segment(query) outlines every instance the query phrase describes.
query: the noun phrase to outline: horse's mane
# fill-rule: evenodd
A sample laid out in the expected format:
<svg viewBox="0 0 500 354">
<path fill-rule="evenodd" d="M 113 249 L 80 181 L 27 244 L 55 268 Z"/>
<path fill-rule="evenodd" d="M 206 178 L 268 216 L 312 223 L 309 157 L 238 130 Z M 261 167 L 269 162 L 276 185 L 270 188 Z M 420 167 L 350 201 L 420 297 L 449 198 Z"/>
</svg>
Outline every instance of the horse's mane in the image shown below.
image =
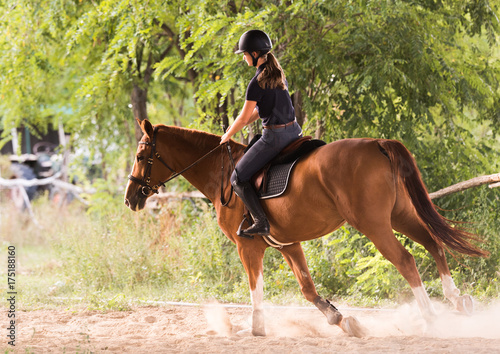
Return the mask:
<svg viewBox="0 0 500 354">
<path fill-rule="evenodd" d="M 221 136 L 211 133 L 200 130 L 174 126 L 169 126 L 161 124 L 156 125 L 160 131 L 164 131 L 168 133 L 166 134 L 177 136 L 192 143 L 195 146 L 202 148 L 214 148 L 220 142 Z"/>
</svg>

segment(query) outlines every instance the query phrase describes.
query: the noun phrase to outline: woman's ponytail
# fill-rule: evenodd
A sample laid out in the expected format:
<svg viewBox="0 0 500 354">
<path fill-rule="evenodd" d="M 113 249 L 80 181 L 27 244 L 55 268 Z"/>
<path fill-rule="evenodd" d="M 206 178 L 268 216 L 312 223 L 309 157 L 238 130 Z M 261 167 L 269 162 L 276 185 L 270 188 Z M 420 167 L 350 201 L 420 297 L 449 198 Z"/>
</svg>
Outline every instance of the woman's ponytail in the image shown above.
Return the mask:
<svg viewBox="0 0 500 354">
<path fill-rule="evenodd" d="M 286 89 L 285 78 L 284 72 L 278 61 L 272 53 L 266 53 L 263 57 L 267 59 L 265 68 L 258 77 L 257 80 L 260 87 L 264 89 L 270 89 L 279 88 L 283 90 Z"/>
</svg>

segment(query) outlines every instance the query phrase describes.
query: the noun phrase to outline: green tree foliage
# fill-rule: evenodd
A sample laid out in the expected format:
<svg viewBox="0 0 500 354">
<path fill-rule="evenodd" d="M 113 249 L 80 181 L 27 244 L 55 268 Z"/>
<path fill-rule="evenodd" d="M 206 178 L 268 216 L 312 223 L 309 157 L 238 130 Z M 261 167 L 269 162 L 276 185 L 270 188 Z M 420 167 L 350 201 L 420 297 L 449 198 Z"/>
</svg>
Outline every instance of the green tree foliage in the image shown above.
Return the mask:
<svg viewBox="0 0 500 354">
<path fill-rule="evenodd" d="M 2 83 L 0 90 L 2 125 L 4 130 L 22 125 L 36 126 L 42 129 L 46 127 L 51 117 L 70 99 L 65 80 L 61 80 L 62 75 L 71 76 L 71 71 L 78 70 L 76 63 L 68 66 L 68 61 L 64 59 L 64 50 L 54 42 L 54 32 L 57 26 L 49 21 L 50 16 L 38 2 L 27 2 L 21 5 L 14 2 L 0 2 L 0 31 L 1 35 L 0 44 L 2 55 L 0 59 L 0 76 Z M 60 24 L 66 19 L 64 11 L 61 16 Z"/>
<path fill-rule="evenodd" d="M 270 33 L 275 44 L 275 51 L 288 74 L 291 89 L 302 97 L 309 124 L 319 122 L 328 139 L 366 135 L 414 139 L 416 127 L 423 132 L 439 116 L 449 119 L 464 116 L 464 108 L 473 109 L 478 119 L 499 124 L 498 65 L 494 51 L 499 24 L 493 5 L 486 1 L 315 1 L 275 2 L 245 1 L 239 4 L 233 1 L 159 1 L 108 0 L 95 2 L 24 1 L 4 3 L 2 50 L 14 54 L 2 60 L 4 106 L 2 110 L 4 126 L 33 121 L 42 124 L 36 117 L 48 116 L 47 108 L 51 100 L 61 104 L 61 91 L 78 98 L 78 111 L 97 116 L 101 108 L 120 96 L 130 97 L 134 117 L 147 118 L 146 103 L 154 104 L 161 98 L 146 96 L 150 85 L 161 86 L 174 100 L 193 93 L 200 117 L 216 118 L 228 113 L 232 117 L 239 109 L 247 80 L 252 74 L 233 53 L 239 36 L 248 28 L 262 28 Z M 194 87 L 191 91 L 183 89 L 188 82 Z"/>
</svg>

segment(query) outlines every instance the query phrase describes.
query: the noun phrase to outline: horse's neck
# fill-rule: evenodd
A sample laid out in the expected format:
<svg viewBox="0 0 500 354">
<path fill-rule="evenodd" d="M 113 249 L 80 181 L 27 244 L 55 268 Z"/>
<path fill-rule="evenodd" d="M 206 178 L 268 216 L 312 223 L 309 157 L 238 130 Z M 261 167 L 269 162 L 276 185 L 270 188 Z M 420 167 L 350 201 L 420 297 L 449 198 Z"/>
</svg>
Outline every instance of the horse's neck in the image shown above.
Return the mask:
<svg viewBox="0 0 500 354">
<path fill-rule="evenodd" d="M 224 163 L 224 181 L 227 182 L 232 169 L 226 152 L 222 146 L 206 156 L 210 151 L 219 146 L 220 136 L 200 131 L 176 127 L 164 127 L 165 135 L 164 140 L 168 146 L 169 155 L 174 161 L 176 171 L 180 171 L 198 160 L 195 166 L 194 166 L 182 174 L 190 183 L 211 200 L 214 201 L 218 196 L 220 192 L 221 176 L 221 171 L 222 163 Z M 238 156 L 243 147 L 237 143 L 233 148 Z"/>
</svg>

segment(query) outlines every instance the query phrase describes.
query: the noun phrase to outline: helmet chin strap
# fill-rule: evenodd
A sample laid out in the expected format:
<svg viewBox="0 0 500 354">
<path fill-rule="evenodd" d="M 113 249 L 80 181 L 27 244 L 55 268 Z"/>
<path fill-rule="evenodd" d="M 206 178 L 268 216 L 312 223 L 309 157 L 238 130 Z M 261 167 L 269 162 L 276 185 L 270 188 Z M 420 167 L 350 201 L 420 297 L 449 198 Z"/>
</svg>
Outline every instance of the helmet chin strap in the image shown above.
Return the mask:
<svg viewBox="0 0 500 354">
<path fill-rule="evenodd" d="M 258 62 L 258 59 L 268 53 L 269 52 L 265 52 L 263 53 L 262 53 L 256 57 L 253 56 L 253 53 L 250 53 L 250 54 L 252 58 L 252 62 L 254 67 L 256 67 Z"/>
<path fill-rule="evenodd" d="M 252 58 L 252 62 L 254 67 L 258 66 L 257 65 L 258 60 L 260 56 L 254 57 L 252 52 L 251 54 L 250 52 L 250 54 Z"/>
</svg>

